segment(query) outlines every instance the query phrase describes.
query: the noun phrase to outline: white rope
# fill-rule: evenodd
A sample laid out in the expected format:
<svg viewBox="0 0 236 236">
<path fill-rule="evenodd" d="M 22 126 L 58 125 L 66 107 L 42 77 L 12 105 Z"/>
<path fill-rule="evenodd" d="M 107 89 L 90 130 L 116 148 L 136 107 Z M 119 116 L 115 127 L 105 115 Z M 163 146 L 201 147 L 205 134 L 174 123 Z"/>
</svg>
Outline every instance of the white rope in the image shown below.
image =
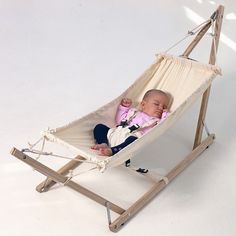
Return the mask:
<svg viewBox="0 0 236 236">
<path fill-rule="evenodd" d="M 32 144 L 28 142 L 28 144 L 30 148 L 31 149 L 35 147 L 43 138 L 44 140 L 44 137 L 42 137 L 38 140 L 33 144 Z"/>
<path fill-rule="evenodd" d="M 202 26 L 205 25 L 211 21 L 212 20 L 206 20 L 206 21 L 197 26 L 191 30 L 189 30 L 187 34 L 181 39 L 176 43 L 166 50 L 165 53 L 166 53 L 171 50 L 171 49 L 175 47 L 183 41 L 190 36 L 194 35 L 201 30 Z"/>
<path fill-rule="evenodd" d="M 180 40 L 169 48 L 165 51 L 164 52 L 166 53 L 171 50 L 171 49 L 175 47 L 183 41 L 188 37 L 190 36 L 189 32 L 184 38 Z"/>
<path fill-rule="evenodd" d="M 23 149 L 22 148 L 22 152 L 28 152 L 39 155 L 34 159 L 38 160 L 41 156 L 41 155 L 57 157 L 57 158 L 61 158 L 70 160 L 79 162 L 91 164 L 96 165 L 91 168 L 84 171 L 81 171 L 75 174 L 74 175 L 73 170 L 69 170 L 69 176 L 65 182 L 64 181 L 63 185 L 67 184 L 70 180 L 76 176 L 77 176 L 92 170 L 99 169 L 102 167 L 98 165 L 98 164 L 91 161 L 79 159 L 77 158 L 71 158 L 71 157 L 54 154 L 53 152 L 46 152 L 42 150 L 44 150 L 46 138 L 44 137 L 42 137 L 38 140 L 33 144 L 32 144 L 28 142 L 29 148 Z M 33 148 L 42 141 L 43 140 L 41 148 L 41 150 L 37 150 Z M 33 170 L 35 170 L 34 168 Z"/>
<path fill-rule="evenodd" d="M 65 182 L 64 183 L 60 183 L 60 184 L 65 185 L 73 178 L 72 171 L 73 170 L 69 170 L 69 175 Z"/>
<path fill-rule="evenodd" d="M 92 167 L 88 169 L 83 171 L 80 171 L 74 174 L 73 172 L 72 174 L 72 178 L 76 177 L 76 176 L 89 172 L 87 171 L 91 171 L 97 169 L 97 167 Z"/>
<path fill-rule="evenodd" d="M 208 136 L 210 136 L 210 132 L 205 122 L 202 120 L 202 123 L 205 130 Z"/>
<path fill-rule="evenodd" d="M 41 145 L 41 150 L 42 151 L 38 152 L 38 156 L 34 159 L 38 160 L 40 157 L 44 149 L 45 143 L 45 137 L 42 137 L 38 140 L 33 144 L 32 145 L 29 141 L 28 143 L 29 147 L 29 150 L 33 150 L 33 148 L 43 140 L 42 147 Z"/>
<path fill-rule="evenodd" d="M 42 151 L 43 152 L 45 144 L 45 138 L 43 138 L 43 142 L 41 147 L 41 151 L 40 152 L 36 158 L 37 161 L 41 156 Z"/>
<path fill-rule="evenodd" d="M 94 162 L 86 160 L 72 158 L 67 156 L 58 155 L 53 153 L 54 152 L 46 152 L 42 151 L 44 150 L 46 138 L 44 137 L 42 137 L 38 140 L 33 144 L 32 144 L 28 142 L 29 148 L 22 149 L 22 152 L 30 152 L 39 156 L 34 159 L 38 160 L 39 159 L 41 155 L 50 156 L 48 155 L 55 157 L 71 160 L 79 162 L 82 162 L 91 164 L 95 164 Z M 43 139 L 42 147 L 41 145 L 41 150 L 33 149 L 36 145 L 40 143 Z"/>
<path fill-rule="evenodd" d="M 91 161 L 79 159 L 77 158 L 73 158 L 66 156 L 58 155 L 51 152 L 46 152 L 42 150 L 44 150 L 46 138 L 45 137 L 41 137 L 41 138 L 34 143 L 35 144 L 32 144 L 28 142 L 29 148 L 23 149 L 22 148 L 22 152 L 28 152 L 39 155 L 35 158 L 37 160 L 42 156 L 40 155 L 51 156 L 59 158 L 67 159 L 79 162 L 92 164 L 97 166 L 94 166 L 88 169 L 74 174 L 74 172 L 73 170 L 69 170 L 69 175 L 65 182 L 60 184 L 66 185 L 70 180 L 76 176 L 83 174 L 92 170 L 98 169 L 102 168 L 99 165 Z M 43 139 L 41 150 L 32 149 L 36 146 L 36 145 L 40 143 Z M 46 183 L 45 181 L 45 185 L 46 187 Z M 35 170 L 34 167 L 33 170 Z"/>
<path fill-rule="evenodd" d="M 48 155 L 60 158 L 67 159 L 79 162 L 87 163 L 91 164 L 95 164 L 94 162 L 86 160 L 71 158 L 72 157 L 63 156 L 55 154 L 54 154 L 51 152 L 45 152 L 33 149 L 24 149 L 21 151 L 26 152 L 30 152 L 34 154 L 44 155 L 46 156 L 50 156 Z"/>
<path fill-rule="evenodd" d="M 73 170 L 69 170 L 69 175 L 66 181 L 63 183 L 61 184 L 65 185 L 73 178 L 77 176 L 88 172 L 93 170 L 97 169 L 97 167 L 94 167 L 90 168 L 86 170 L 75 173 L 77 174 L 72 173 L 75 172 Z"/>
</svg>

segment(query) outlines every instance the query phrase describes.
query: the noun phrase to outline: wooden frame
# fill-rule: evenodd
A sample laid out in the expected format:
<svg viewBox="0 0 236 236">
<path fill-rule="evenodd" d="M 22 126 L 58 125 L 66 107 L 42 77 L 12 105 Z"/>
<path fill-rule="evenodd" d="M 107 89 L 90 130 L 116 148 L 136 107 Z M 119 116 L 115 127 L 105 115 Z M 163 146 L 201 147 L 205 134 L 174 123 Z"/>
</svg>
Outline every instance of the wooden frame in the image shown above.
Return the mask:
<svg viewBox="0 0 236 236">
<path fill-rule="evenodd" d="M 167 183 L 164 179 L 155 181 L 150 189 L 127 209 L 122 208 L 108 200 L 89 190 L 65 176 L 69 171 L 76 168 L 81 163 L 75 160 L 83 158 L 84 157 L 78 156 L 57 171 L 55 171 L 15 148 L 10 151 L 12 155 L 29 165 L 47 177 L 47 179 L 38 185 L 36 189 L 39 193 L 48 191 L 55 183 L 62 183 L 66 186 L 71 188 L 106 207 L 107 210 L 109 227 L 111 231 L 116 232 L 131 218 L 143 207 L 163 189 L 166 187 Z M 184 159 L 165 176 L 169 183 L 180 173 L 208 147 L 213 143 L 215 136 L 214 134 L 210 134 L 206 139 L 202 141 L 202 135 L 203 123 L 205 118 L 210 90 L 210 86 L 203 95 L 201 107 L 200 109 L 197 127 L 193 149 Z M 210 56 L 210 64 L 215 64 L 216 54 L 218 46 L 224 9 L 223 5 L 218 7 L 218 8 L 211 17 L 215 22 L 215 40 L 212 44 Z M 204 25 L 195 38 L 182 55 L 184 57 L 188 57 L 191 52 L 195 47 L 209 28 L 211 22 Z M 120 216 L 111 222 L 110 211 L 111 210 L 119 214 Z"/>
</svg>

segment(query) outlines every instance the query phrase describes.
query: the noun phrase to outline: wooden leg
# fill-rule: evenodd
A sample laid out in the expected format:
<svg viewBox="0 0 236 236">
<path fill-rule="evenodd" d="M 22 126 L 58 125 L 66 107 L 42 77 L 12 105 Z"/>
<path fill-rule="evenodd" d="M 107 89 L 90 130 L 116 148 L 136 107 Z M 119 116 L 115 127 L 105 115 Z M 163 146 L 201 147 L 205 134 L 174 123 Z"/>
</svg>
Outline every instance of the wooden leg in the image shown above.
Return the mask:
<svg viewBox="0 0 236 236">
<path fill-rule="evenodd" d="M 166 184 L 164 180 L 161 180 L 161 181 L 153 185 L 154 186 L 129 208 L 115 220 L 109 226 L 110 230 L 114 232 L 117 232 L 121 226 L 133 216 L 142 208 L 149 202 L 150 202 L 152 198 L 156 196 L 162 189 L 166 187 Z M 214 134 L 212 134 L 206 138 L 200 145 L 189 154 L 187 155 L 183 161 L 182 161 L 167 174 L 166 176 L 169 181 L 170 182 L 188 166 L 209 146 L 213 143 L 214 138 Z"/>
</svg>

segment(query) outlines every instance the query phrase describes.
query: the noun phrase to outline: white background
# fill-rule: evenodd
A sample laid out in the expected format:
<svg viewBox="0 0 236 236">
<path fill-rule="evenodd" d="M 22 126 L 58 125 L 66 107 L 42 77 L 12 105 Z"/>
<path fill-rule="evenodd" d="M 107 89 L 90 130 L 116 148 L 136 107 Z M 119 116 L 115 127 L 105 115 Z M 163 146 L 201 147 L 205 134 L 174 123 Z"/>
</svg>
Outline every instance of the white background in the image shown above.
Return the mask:
<svg viewBox="0 0 236 236">
<path fill-rule="evenodd" d="M 40 132 L 48 127 L 54 128 L 63 125 L 96 109 L 114 98 L 130 85 L 154 60 L 156 53 L 164 51 L 180 39 L 202 19 L 207 19 L 220 4 L 225 5 L 225 16 L 222 29 L 222 36 L 219 47 L 217 63 L 222 69 L 223 76 L 217 77 L 212 86 L 206 121 L 211 132 L 216 133 L 216 139 L 213 145 L 207 150 L 188 168 L 172 182 L 152 201 L 119 231 L 119 235 L 153 235 L 169 236 L 182 235 L 234 236 L 236 232 L 235 222 L 236 212 L 235 168 L 236 164 L 235 145 L 236 138 L 235 129 L 235 95 L 236 91 L 235 68 L 236 44 L 236 5 L 235 1 L 182 0 L 170 1 L 148 0 L 144 1 L 126 0 L 102 0 L 98 1 L 86 0 L 21 0 L 0 0 L 0 134 L 1 140 L 0 147 L 0 235 L 8 236 L 29 235 L 59 236 L 70 235 L 112 235 L 107 226 L 106 209 L 67 187 L 57 186 L 47 193 L 38 194 L 34 187 L 44 179 L 42 175 L 9 154 L 13 145 L 20 149 L 27 146 L 28 141 L 35 142 L 40 136 Z M 191 150 L 195 131 L 199 104 L 199 100 L 167 133 L 140 153 L 132 162 L 136 165 L 157 170 L 163 174 L 167 172 Z M 144 178 L 129 172 L 122 166 L 101 174 L 95 171 L 84 174 L 75 178 L 81 183 L 105 197 L 126 208 L 140 196 L 151 186 Z M 201 61 L 208 62 L 210 36 L 206 38 L 191 56 Z M 56 168 L 65 161 L 43 157 L 41 161 Z M 182 53 L 187 44 L 182 44 L 169 53 L 178 55 Z M 118 216 L 112 214 L 113 219 Z"/>
</svg>

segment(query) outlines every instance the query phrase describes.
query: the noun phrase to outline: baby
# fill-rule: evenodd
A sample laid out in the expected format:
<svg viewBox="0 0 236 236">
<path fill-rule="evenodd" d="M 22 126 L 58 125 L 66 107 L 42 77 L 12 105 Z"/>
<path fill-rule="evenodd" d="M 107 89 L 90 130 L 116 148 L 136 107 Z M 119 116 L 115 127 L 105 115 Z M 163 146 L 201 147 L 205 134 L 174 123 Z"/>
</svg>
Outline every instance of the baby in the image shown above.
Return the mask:
<svg viewBox="0 0 236 236">
<path fill-rule="evenodd" d="M 96 143 L 91 148 L 98 151 L 100 155 L 106 156 L 110 156 L 115 154 L 144 134 L 151 130 L 155 125 L 159 123 L 167 117 L 168 111 L 168 106 L 170 102 L 170 97 L 166 93 L 161 90 L 151 89 L 146 92 L 140 104 L 139 105 L 139 109 L 131 108 L 132 100 L 128 98 L 123 98 L 117 110 L 116 119 L 117 127 L 113 128 L 110 128 L 103 124 L 97 124 L 94 129 L 93 132 Z"/>
</svg>

